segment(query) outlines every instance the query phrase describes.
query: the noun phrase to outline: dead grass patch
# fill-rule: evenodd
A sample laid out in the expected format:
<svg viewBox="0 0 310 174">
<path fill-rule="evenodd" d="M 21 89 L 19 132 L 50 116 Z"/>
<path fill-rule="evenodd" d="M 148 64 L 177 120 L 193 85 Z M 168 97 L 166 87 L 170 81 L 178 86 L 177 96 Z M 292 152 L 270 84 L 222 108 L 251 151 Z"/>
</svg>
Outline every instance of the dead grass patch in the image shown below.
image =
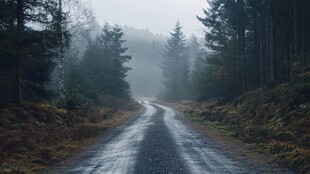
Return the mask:
<svg viewBox="0 0 310 174">
<path fill-rule="evenodd" d="M 61 162 L 78 150 L 88 145 L 99 136 L 112 129 L 120 125 L 137 113 L 140 108 L 137 104 L 131 111 L 117 110 L 113 112 L 108 108 L 95 108 L 88 110 L 85 114 L 81 116 L 74 112 L 67 110 L 54 107 L 47 104 L 35 103 L 24 103 L 23 107 L 13 107 L 0 110 L 1 115 L 0 120 L 0 173 L 12 174 L 27 173 L 38 173 L 50 165 Z"/>
</svg>

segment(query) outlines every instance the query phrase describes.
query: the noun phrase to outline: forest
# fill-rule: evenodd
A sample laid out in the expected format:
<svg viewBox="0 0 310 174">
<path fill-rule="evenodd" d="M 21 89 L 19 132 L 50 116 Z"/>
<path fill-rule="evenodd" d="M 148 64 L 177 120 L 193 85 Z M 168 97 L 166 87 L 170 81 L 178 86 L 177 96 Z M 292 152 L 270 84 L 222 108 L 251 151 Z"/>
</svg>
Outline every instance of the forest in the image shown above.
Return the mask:
<svg viewBox="0 0 310 174">
<path fill-rule="evenodd" d="M 310 14 L 305 10 L 305 6 L 309 5 L 309 1 L 295 1 L 291 0 L 285 1 L 249 1 L 239 0 L 235 1 L 217 0 L 210 0 L 210 9 L 204 9 L 205 16 L 197 16 L 198 20 L 206 27 L 205 32 L 205 47 L 199 51 L 196 55 L 194 68 L 190 72 L 189 67 L 189 49 L 185 42 L 185 38 L 178 23 L 168 42 L 164 57 L 167 57 L 166 62 L 170 56 L 179 63 L 169 61 L 163 64 L 163 70 L 166 80 L 167 93 L 172 96 L 166 96 L 171 99 L 188 98 L 192 98 L 200 100 L 204 100 L 212 98 L 217 98 L 220 100 L 230 100 L 241 94 L 251 90 L 266 86 L 275 86 L 285 83 L 300 83 L 304 84 L 309 82 L 309 31 L 309 25 L 308 18 Z M 183 75 L 178 77 L 185 79 L 179 79 L 170 76 L 176 76 L 181 73 L 179 71 L 171 72 L 171 66 L 183 71 Z M 175 90 L 177 86 L 181 88 L 182 84 L 184 89 Z M 188 96 L 180 96 L 181 93 Z M 193 92 L 191 94 L 183 91 Z"/>
<path fill-rule="evenodd" d="M 86 98 L 96 101 L 99 94 L 108 95 L 130 99 L 130 88 L 125 76 L 130 68 L 126 63 L 131 59 L 129 55 L 125 55 L 126 49 L 133 54 L 142 54 L 132 61 L 142 63 L 144 67 L 156 63 L 155 73 L 159 81 L 149 86 L 156 86 L 150 91 L 158 91 L 144 94 L 175 100 L 186 99 L 203 100 L 214 98 L 229 100 L 248 91 L 265 86 L 274 86 L 284 83 L 307 83 L 309 79 L 309 26 L 307 22 L 308 12 L 303 8 L 309 3 L 305 1 L 233 1 L 215 0 L 209 2 L 210 8 L 204 10 L 205 16 L 197 16 L 198 20 L 205 26 L 205 46 L 192 37 L 187 41 L 182 31 L 182 26 L 178 21 L 165 47 L 165 36 L 157 36 L 145 37 L 139 41 L 138 37 L 130 38 L 130 30 L 128 36 L 124 35 L 121 26 L 110 26 L 106 23 L 101 32 L 100 27 L 95 22 L 90 10 L 82 6 L 76 8 L 78 2 L 68 1 L 64 8 L 70 9 L 72 14 L 63 12 L 57 1 L 44 1 L 40 2 L 24 1 L 19 4 L 12 1 L 3 2 L 1 13 L 1 73 L 1 103 L 10 103 L 9 101 L 19 103 L 23 100 L 35 100 L 46 99 L 51 96 L 57 96 L 64 102 L 67 95 L 78 88 L 79 92 Z M 103 54 L 113 54 L 119 56 L 119 63 L 114 62 L 116 70 L 110 70 L 109 60 L 103 60 L 101 67 L 97 62 L 102 57 L 109 59 Z M 150 55 L 136 51 L 148 43 L 150 48 L 142 49 Z M 104 46 L 110 42 L 115 42 L 113 49 Z M 98 32 L 103 34 L 95 39 L 93 35 Z M 107 77 L 95 77 L 100 75 L 91 73 L 100 73 Z M 98 48 L 102 48 L 113 52 L 109 53 Z M 158 86 L 163 81 L 165 88 Z M 99 89 L 92 89 L 88 86 L 95 86 Z M 95 53 L 101 57 L 96 58 Z M 136 76 L 144 73 L 138 72 Z M 127 44 L 124 38 L 128 38 Z"/>
<path fill-rule="evenodd" d="M 124 65 L 127 61 L 131 60 L 131 56 L 125 54 L 127 48 L 123 46 L 124 40 L 124 34 L 119 25 L 112 26 L 105 24 L 102 28 L 99 36 L 91 38 L 91 27 L 97 28 L 90 8 L 78 1 L 68 0 L 63 6 L 61 1 L 44 1 L 40 2 L 32 1 L 2 1 L 1 8 L 1 53 L 1 104 L 20 103 L 23 101 L 46 101 L 53 99 L 61 107 L 71 107 L 79 100 L 90 100 L 98 104 L 98 95 L 108 95 L 125 99 L 131 99 L 129 83 L 125 80 L 129 68 Z"/>
<path fill-rule="evenodd" d="M 203 26 L 203 36 L 185 35 L 182 21 L 178 20 L 171 24 L 169 35 L 155 34 L 149 30 L 123 24 L 116 24 L 98 20 L 90 5 L 90 1 L 74 0 L 0 0 L 0 154 L 0 173 L 7 171 L 30 173 L 40 172 L 54 162 L 60 162 L 75 150 L 85 146 L 100 135 L 119 126 L 134 115 L 141 114 L 143 106 L 136 101 L 146 98 L 178 107 L 188 118 L 208 125 L 223 126 L 236 137 L 247 143 L 255 143 L 267 152 L 285 160 L 284 164 L 303 174 L 310 170 L 309 157 L 310 125 L 310 21 L 309 0 L 207 0 L 202 8 L 203 14 L 192 18 Z M 26 168 L 20 161 L 28 161 L 29 153 L 32 158 Z M 13 168 L 8 164 L 12 162 L 18 166 Z M 59 139 L 60 145 L 55 143 Z"/>
<path fill-rule="evenodd" d="M 309 82 L 309 32 L 309 23 L 307 20 L 310 14 L 306 11 L 305 7 L 310 3 L 307 1 L 246 1 L 239 0 L 236 2 L 229 2 L 213 1 L 211 4 L 211 10 L 205 12 L 207 17 L 199 17 L 199 20 L 210 30 L 206 32 L 206 44 L 212 51 L 207 60 L 210 66 L 207 70 L 207 74 L 215 74 L 216 78 L 210 76 L 210 80 L 216 85 L 210 87 L 210 91 L 224 97 L 233 97 L 241 94 L 246 91 L 267 85 L 276 85 L 289 82 L 298 83 L 302 83 Z M 207 96 L 211 94 L 204 93 Z"/>
</svg>

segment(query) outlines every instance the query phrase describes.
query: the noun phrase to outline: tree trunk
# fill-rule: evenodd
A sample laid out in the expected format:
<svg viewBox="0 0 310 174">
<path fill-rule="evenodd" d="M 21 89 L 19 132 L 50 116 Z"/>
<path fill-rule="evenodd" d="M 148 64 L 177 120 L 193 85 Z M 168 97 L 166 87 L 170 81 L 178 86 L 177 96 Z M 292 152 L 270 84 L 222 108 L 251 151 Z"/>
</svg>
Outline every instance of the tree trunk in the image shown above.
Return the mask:
<svg viewBox="0 0 310 174">
<path fill-rule="evenodd" d="M 247 86 L 247 80 L 246 75 L 247 71 L 246 60 L 245 46 L 246 42 L 245 37 L 245 13 L 244 9 L 245 7 L 244 0 L 239 0 L 240 2 L 240 13 L 241 11 L 240 16 L 241 20 L 240 30 L 241 49 L 241 60 L 242 66 L 241 64 L 242 70 L 241 68 L 242 74 L 241 72 L 242 86 L 242 92 L 244 92 L 246 90 Z"/>
<path fill-rule="evenodd" d="M 305 61 L 305 57 L 306 49 L 305 51 L 306 46 L 306 42 L 305 31 L 306 27 L 305 29 L 305 16 L 304 7 L 302 6 L 300 6 L 301 14 L 301 37 L 300 37 L 302 42 L 300 43 L 302 44 L 301 49 L 302 63 L 301 61 L 302 65 L 302 83 L 304 83 L 304 79 L 305 67 L 306 62 Z M 304 5 L 304 3 L 302 0 L 302 5 Z"/>
<path fill-rule="evenodd" d="M 273 19 L 272 14 L 269 14 L 269 62 L 270 60 L 269 64 L 270 68 L 269 73 L 270 77 L 269 75 L 269 80 L 273 82 L 275 80 L 274 73 L 274 41 L 273 37 L 274 39 L 274 34 Z"/>
<path fill-rule="evenodd" d="M 238 88 L 237 83 L 238 85 L 237 72 L 237 61 L 238 57 L 236 56 L 238 56 L 236 52 L 237 52 L 236 44 L 237 45 L 236 43 L 235 45 L 236 39 L 236 34 L 237 36 L 236 27 L 237 26 L 233 25 L 233 34 L 232 38 L 233 42 L 232 49 L 233 47 L 232 52 L 233 55 L 232 66 L 233 64 L 232 69 L 233 83 L 232 88 L 233 86 L 233 92 L 232 96 L 236 95 L 238 92 Z"/>
<path fill-rule="evenodd" d="M 293 0 L 289 2 L 292 2 L 292 6 L 290 6 L 290 11 L 289 15 L 290 14 L 289 18 L 290 22 L 289 27 L 290 28 L 289 32 L 290 36 L 289 47 L 289 66 L 290 82 L 293 82 L 294 80 L 293 68 L 294 54 L 294 39 L 295 41 L 294 37 L 295 33 L 294 35 L 294 16 L 295 4 L 295 0 Z"/>
<path fill-rule="evenodd" d="M 293 76 L 294 74 L 294 70 L 295 72 L 294 65 L 295 67 L 294 63 L 298 63 L 298 23 L 297 8 L 297 4 L 296 0 L 294 0 L 293 3 L 294 3 L 293 16 L 293 39 L 294 37 L 293 42 L 293 63 L 292 61 L 293 69 Z"/>
<path fill-rule="evenodd" d="M 66 104 L 65 88 L 64 79 L 65 72 L 64 71 L 64 51 L 63 47 L 64 47 L 63 41 L 62 16 L 62 0 L 59 0 L 58 19 L 58 29 L 57 33 L 58 37 L 57 36 L 58 46 L 58 62 L 59 76 L 59 80 L 60 96 L 61 104 L 65 106 Z"/>
<path fill-rule="evenodd" d="M 265 29 L 265 54 L 266 58 L 265 61 L 266 65 L 265 67 L 266 75 L 265 73 L 265 78 L 268 82 L 270 79 L 270 63 L 269 65 L 270 61 L 270 56 L 269 52 L 270 46 L 269 40 L 270 36 L 269 33 L 270 35 L 269 28 L 270 30 L 269 23 L 270 25 L 269 20 L 269 2 L 267 1 L 264 6 L 265 12 L 264 16 L 265 18 L 265 27 L 264 25 Z"/>
<path fill-rule="evenodd" d="M 261 87 L 263 87 L 264 80 L 263 75 L 263 1 L 261 1 L 260 19 L 260 73 Z"/>
<path fill-rule="evenodd" d="M 260 51 L 260 36 L 258 30 L 259 32 L 258 26 L 259 28 L 259 19 L 257 14 L 258 10 L 257 8 L 258 6 L 256 1 L 249 1 L 253 3 L 252 5 L 253 7 L 252 15 L 253 17 L 253 29 L 254 35 L 253 39 L 254 47 L 254 56 L 252 60 L 255 62 L 254 67 L 255 67 L 254 72 L 255 81 L 254 85 L 255 87 L 259 87 L 260 85 L 260 70 L 259 66 L 260 56 L 259 57 Z"/>
<path fill-rule="evenodd" d="M 24 28 L 24 23 L 23 0 L 17 0 L 17 42 L 17 50 L 14 70 L 15 80 L 15 88 L 14 90 L 16 93 L 14 98 L 15 102 L 19 103 L 19 105 L 22 101 L 22 74 L 21 70 L 22 52 L 21 53 L 22 45 L 22 36 Z"/>
</svg>

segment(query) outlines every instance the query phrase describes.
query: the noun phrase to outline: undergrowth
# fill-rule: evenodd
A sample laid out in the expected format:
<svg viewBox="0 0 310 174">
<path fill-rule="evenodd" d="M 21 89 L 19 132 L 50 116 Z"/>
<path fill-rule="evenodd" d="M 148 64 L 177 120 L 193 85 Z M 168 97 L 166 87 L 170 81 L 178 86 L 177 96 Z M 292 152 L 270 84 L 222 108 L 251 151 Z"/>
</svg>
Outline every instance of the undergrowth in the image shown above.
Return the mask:
<svg viewBox="0 0 310 174">
<path fill-rule="evenodd" d="M 22 106 L 12 106 L 0 110 L 0 173 L 38 173 L 47 167 L 53 164 L 58 163 L 66 158 L 79 149 L 87 145 L 98 136 L 121 124 L 139 110 L 139 105 L 135 104 L 131 104 L 131 108 L 127 110 L 122 108 L 118 109 L 105 107 L 95 107 L 92 105 L 84 105 L 87 107 L 78 107 L 70 108 L 73 110 L 61 109 L 51 105 L 39 103 L 24 102 Z"/>
<path fill-rule="evenodd" d="M 310 173 L 310 94 L 310 84 L 299 84 L 297 85 L 282 85 L 275 88 L 264 88 L 255 90 L 247 93 L 237 98 L 234 102 L 223 105 L 215 102 L 207 102 L 198 105 L 184 106 L 183 110 L 186 116 L 193 120 L 225 131 L 224 133 L 230 132 L 229 136 L 237 137 L 246 143 L 254 144 L 266 153 L 270 154 L 277 159 L 284 165 L 289 167 L 299 173 Z"/>
</svg>

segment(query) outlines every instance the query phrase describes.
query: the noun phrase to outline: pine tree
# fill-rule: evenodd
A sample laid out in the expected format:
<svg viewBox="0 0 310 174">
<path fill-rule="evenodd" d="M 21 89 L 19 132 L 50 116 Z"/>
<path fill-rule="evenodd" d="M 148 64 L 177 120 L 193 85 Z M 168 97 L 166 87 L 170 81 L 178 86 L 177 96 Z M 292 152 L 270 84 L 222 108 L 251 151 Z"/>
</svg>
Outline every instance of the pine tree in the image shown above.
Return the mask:
<svg viewBox="0 0 310 174">
<path fill-rule="evenodd" d="M 195 60 L 200 52 L 200 43 L 199 45 L 198 40 L 196 36 L 194 35 L 192 35 L 189 39 L 189 51 L 188 49 L 189 53 L 189 69 L 191 73 L 194 69 Z"/>
<path fill-rule="evenodd" d="M 1 1 L 0 30 L 1 39 L 0 43 L 1 73 L 1 79 L 4 83 L 0 82 L 1 94 L 1 99 L 5 98 L 6 102 L 14 101 L 17 103 L 21 103 L 23 99 L 28 99 L 35 96 L 41 95 L 45 88 L 44 84 L 50 80 L 50 69 L 52 69 L 54 65 L 52 61 L 53 55 L 52 51 L 55 47 L 54 39 L 52 36 L 52 31 L 47 27 L 51 22 L 52 14 L 55 10 L 55 5 L 54 1 L 11 0 L 13 1 Z"/>
<path fill-rule="evenodd" d="M 177 22 L 172 32 L 170 33 L 171 35 L 167 42 L 163 55 L 163 60 L 162 67 L 165 80 L 164 84 L 166 88 L 166 95 L 167 99 L 172 100 L 178 100 L 187 98 L 188 91 L 187 91 L 189 75 L 188 58 L 188 49 L 185 42 L 185 37 L 182 31 L 182 27 L 179 22 Z"/>
<path fill-rule="evenodd" d="M 288 82 L 304 82 L 308 78 L 305 72 L 309 64 L 309 60 L 306 55 L 309 55 L 309 34 L 306 32 L 309 28 L 309 24 L 306 20 L 310 13 L 304 9 L 310 3 L 305 0 L 298 1 L 296 0 L 238 0 L 234 1 L 220 0 L 209 0 L 210 7 L 204 11 L 206 17 L 197 17 L 206 27 L 205 34 L 206 46 L 208 50 L 206 62 L 207 64 L 206 69 L 209 83 L 204 90 L 209 91 L 216 89 L 215 92 L 220 98 L 232 98 L 242 93 L 255 88 Z"/>
<path fill-rule="evenodd" d="M 125 54 L 128 48 L 122 46 L 125 41 L 123 39 L 124 34 L 121 28 L 117 26 L 112 27 L 107 23 L 103 28 L 103 34 L 94 41 L 89 44 L 84 54 L 83 59 L 80 64 L 72 73 L 72 78 L 73 77 L 71 86 L 75 86 L 79 87 L 80 93 L 89 98 L 100 104 L 100 101 L 97 99 L 107 96 L 111 96 L 119 98 L 127 99 L 131 99 L 130 92 L 130 87 L 127 81 L 126 82 L 127 72 L 131 69 L 123 65 L 127 62 L 131 60 L 131 56 Z"/>
<path fill-rule="evenodd" d="M 234 26 L 235 21 L 237 20 L 233 14 L 232 16 L 232 11 L 235 10 L 235 1 L 227 1 L 227 4 L 225 6 L 225 1 L 221 0 L 214 0 L 210 2 L 211 8 L 204 11 L 206 17 L 202 18 L 198 16 L 198 20 L 202 22 L 208 29 L 205 33 L 206 46 L 208 50 L 205 63 L 207 63 L 206 69 L 203 73 L 209 73 L 204 76 L 207 78 L 204 83 L 205 89 L 199 89 L 202 96 L 198 98 L 204 98 L 209 95 L 202 91 L 203 90 L 213 93 L 212 97 L 222 98 L 223 97 L 230 97 L 236 93 L 237 93 L 237 85 L 239 85 L 239 74 L 240 66 L 241 65 L 237 66 L 240 61 L 238 54 L 238 50 L 237 30 Z"/>
</svg>

